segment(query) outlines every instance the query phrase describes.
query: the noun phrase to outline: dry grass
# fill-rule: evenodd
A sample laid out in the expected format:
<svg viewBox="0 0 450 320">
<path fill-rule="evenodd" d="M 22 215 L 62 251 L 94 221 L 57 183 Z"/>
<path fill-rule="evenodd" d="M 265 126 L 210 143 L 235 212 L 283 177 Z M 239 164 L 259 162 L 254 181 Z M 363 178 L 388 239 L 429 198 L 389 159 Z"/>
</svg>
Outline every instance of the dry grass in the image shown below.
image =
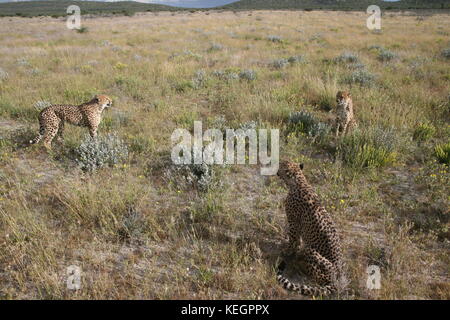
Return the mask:
<svg viewBox="0 0 450 320">
<path fill-rule="evenodd" d="M 258 168 L 248 166 L 216 167 L 216 179 L 222 182 L 205 191 L 199 191 L 172 171 L 166 160 L 171 149 L 170 135 L 176 127 L 192 128 L 194 119 L 214 127 L 223 118 L 227 126 L 236 127 L 253 120 L 261 127 L 280 128 L 282 133 L 281 156 L 304 162 L 306 174 L 341 229 L 351 294 L 341 294 L 341 299 L 449 299 L 449 168 L 435 163 L 434 145 L 449 142 L 449 92 L 450 66 L 441 52 L 450 46 L 448 35 L 450 20 L 445 13 L 418 20 L 413 13 L 384 15 L 382 33 L 371 32 L 365 28 L 365 15 L 359 13 L 262 11 L 251 14 L 225 12 L 140 14 L 133 17 L 91 18 L 83 21 L 89 32 L 79 33 L 65 29 L 65 20 L 45 18 L 0 18 L 0 67 L 7 75 L 0 83 L 0 298 L 28 299 L 154 299 L 259 298 L 276 299 L 297 298 L 283 291 L 275 281 L 274 264 L 285 241 L 285 218 L 281 202 L 287 191 L 277 179 L 260 177 Z M 87 175 L 77 168 L 74 156 L 87 131 L 67 126 L 65 143 L 55 145 L 53 153 L 47 155 L 40 146 L 24 147 L 24 142 L 37 132 L 38 101 L 57 103 L 81 103 L 97 92 L 114 96 L 114 107 L 107 112 L 99 133 L 116 132 L 126 143 L 130 152 L 126 162 Z M 323 122 L 331 122 L 336 90 L 351 89 L 360 128 L 391 127 L 398 140 L 394 162 L 385 168 L 357 170 L 336 159 L 336 143 L 330 136 L 320 141 L 289 131 L 287 119 L 292 111 L 307 110 Z M 376 76 L 369 87 L 342 82 L 358 67 L 334 59 L 348 51 L 355 53 L 366 71 Z M 382 271 L 382 290 L 366 290 L 366 266 L 377 263 Z M 81 291 L 66 290 L 66 267 L 77 264 L 83 271 Z M 215 69 L 239 74 L 243 69 L 256 71 L 256 80 L 228 80 L 212 75 Z M 426 142 L 412 140 L 417 125 L 428 122 L 436 128 Z M 304 55 L 305 61 L 276 68 L 270 66 L 274 60 Z M 372 45 L 379 45 L 397 54 L 393 61 L 381 61 Z M 205 72 L 206 81 L 199 81 L 199 69 Z M 269 41 L 268 36 L 279 36 L 282 41 Z"/>
</svg>

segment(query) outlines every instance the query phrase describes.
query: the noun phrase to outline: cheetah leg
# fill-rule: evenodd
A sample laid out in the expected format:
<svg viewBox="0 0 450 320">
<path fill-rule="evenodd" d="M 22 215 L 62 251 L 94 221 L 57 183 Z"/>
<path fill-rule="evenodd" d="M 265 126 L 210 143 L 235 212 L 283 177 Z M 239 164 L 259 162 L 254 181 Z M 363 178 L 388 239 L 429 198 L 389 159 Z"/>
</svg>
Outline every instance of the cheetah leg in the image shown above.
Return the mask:
<svg viewBox="0 0 450 320">
<path fill-rule="evenodd" d="M 338 137 L 339 135 L 340 124 L 337 120 L 336 125 L 336 129 L 335 136 Z"/>
<path fill-rule="evenodd" d="M 89 133 L 92 139 L 96 139 L 97 135 L 97 128 L 89 127 Z"/>
<path fill-rule="evenodd" d="M 277 280 L 285 289 L 298 292 L 303 295 L 308 296 L 326 296 L 336 291 L 335 280 L 335 274 L 333 264 L 314 249 L 304 247 L 300 251 L 298 257 L 298 267 L 300 271 L 311 277 L 317 284 L 313 284 L 309 285 L 305 284 L 295 284 L 285 277 L 283 276 L 283 272 L 287 264 L 283 261 L 279 264 L 277 272 Z"/>
<path fill-rule="evenodd" d="M 60 142 L 62 142 L 64 139 L 63 135 L 64 133 L 64 128 L 65 122 L 63 121 L 61 121 L 59 125 L 57 136 L 57 140 Z"/>
<path fill-rule="evenodd" d="M 348 130 L 348 122 L 347 122 L 343 125 L 342 130 L 342 135 L 346 135 L 346 134 Z"/>
<path fill-rule="evenodd" d="M 54 119 L 48 121 L 43 139 L 44 143 L 44 145 L 47 149 L 51 149 L 51 145 L 52 141 L 56 135 L 57 135 L 60 122 L 58 118 L 58 120 Z"/>
<path fill-rule="evenodd" d="M 347 128 L 347 133 L 348 133 L 353 130 L 357 127 L 356 121 L 353 118 L 349 123 L 348 127 Z"/>
<path fill-rule="evenodd" d="M 305 265 L 306 272 L 320 285 L 326 286 L 334 284 L 335 278 L 335 274 L 333 265 L 327 258 L 323 257 L 320 253 L 313 249 L 309 248 L 304 248 L 301 252 L 301 256 L 304 257 Z"/>
<path fill-rule="evenodd" d="M 295 253 L 296 252 L 300 242 L 300 235 L 298 231 L 298 227 L 296 227 L 296 222 L 294 218 L 292 218 L 293 214 L 287 214 L 288 226 L 288 244 L 286 252 L 287 255 L 291 255 Z"/>
<path fill-rule="evenodd" d="M 44 135 L 45 131 L 45 127 L 41 119 L 39 119 L 40 126 L 38 135 L 34 139 L 29 141 L 30 144 L 34 144 L 39 143 L 42 139 Z"/>
</svg>

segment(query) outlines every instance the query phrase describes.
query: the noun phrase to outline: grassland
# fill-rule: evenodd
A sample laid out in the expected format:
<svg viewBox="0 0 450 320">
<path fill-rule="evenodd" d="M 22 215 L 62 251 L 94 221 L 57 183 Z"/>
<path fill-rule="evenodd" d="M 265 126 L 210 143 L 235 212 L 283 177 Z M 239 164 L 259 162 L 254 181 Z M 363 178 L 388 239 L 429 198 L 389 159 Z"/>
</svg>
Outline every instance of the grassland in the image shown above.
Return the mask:
<svg viewBox="0 0 450 320">
<path fill-rule="evenodd" d="M 363 13 L 258 11 L 210 13 L 148 13 L 127 17 L 83 19 L 83 32 L 65 29 L 65 19 L 37 18 L 0 18 L 0 251 L 0 298 L 5 299 L 177 299 L 232 298 L 297 299 L 276 284 L 274 266 L 286 241 L 282 200 L 288 191 L 278 179 L 261 177 L 257 166 L 212 166 L 212 174 L 200 181 L 179 172 L 167 161 L 171 149 L 170 136 L 175 128 L 192 129 L 193 120 L 202 120 L 205 128 L 250 127 L 281 129 L 281 157 L 304 163 L 306 175 L 337 224 L 342 235 L 349 291 L 343 291 L 335 299 L 449 299 L 449 187 L 448 146 L 450 134 L 450 51 L 448 14 L 390 13 L 383 16 L 381 32 L 368 31 Z M 114 107 L 107 111 L 99 132 L 102 137 L 115 132 L 128 150 L 114 165 L 88 173 L 79 169 L 79 148 L 87 133 L 85 129 L 67 126 L 65 140 L 48 153 L 39 145 L 30 147 L 26 144 L 38 131 L 38 111 L 49 103 L 82 103 L 99 92 L 114 97 Z M 350 89 L 360 130 L 348 138 L 336 140 L 327 129 L 333 120 L 334 96 L 339 89 Z M 82 290 L 74 291 L 66 289 L 66 269 L 73 264 L 82 268 Z M 366 289 L 366 266 L 374 264 L 381 266 L 381 290 Z M 306 111 L 311 123 L 323 123 L 321 127 L 303 125 Z"/>
</svg>

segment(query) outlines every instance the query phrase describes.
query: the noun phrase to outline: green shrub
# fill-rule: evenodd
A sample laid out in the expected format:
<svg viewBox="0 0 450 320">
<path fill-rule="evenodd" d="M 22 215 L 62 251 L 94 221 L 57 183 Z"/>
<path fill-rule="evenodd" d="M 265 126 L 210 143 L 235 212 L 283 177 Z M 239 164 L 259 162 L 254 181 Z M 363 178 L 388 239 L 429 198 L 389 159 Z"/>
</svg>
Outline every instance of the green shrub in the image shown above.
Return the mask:
<svg viewBox="0 0 450 320">
<path fill-rule="evenodd" d="M 450 142 L 447 142 L 449 143 L 437 145 L 434 150 L 435 155 L 439 162 L 450 166 Z"/>
<path fill-rule="evenodd" d="M 88 32 L 88 28 L 86 27 L 81 27 L 75 30 L 79 33 L 86 33 Z"/>
<path fill-rule="evenodd" d="M 195 86 L 193 82 L 188 80 L 183 80 L 179 81 L 173 85 L 174 90 L 179 93 L 183 93 L 189 90 L 189 89 L 193 89 Z"/>
<path fill-rule="evenodd" d="M 337 149 L 337 156 L 348 166 L 357 169 L 381 167 L 395 162 L 397 154 L 395 150 L 396 149 L 397 139 L 393 129 L 379 128 L 380 127 L 363 131 L 359 129 L 357 129 L 351 134 L 344 136 L 339 143 Z"/>
<path fill-rule="evenodd" d="M 386 49 L 381 49 L 378 56 L 378 60 L 382 61 L 383 62 L 387 62 L 392 60 L 396 58 L 397 56 L 395 53 Z"/>
<path fill-rule="evenodd" d="M 425 141 L 430 139 L 434 135 L 436 130 L 434 126 L 430 124 L 424 123 L 420 123 L 415 129 L 413 135 L 413 139 L 417 141 Z"/>
</svg>

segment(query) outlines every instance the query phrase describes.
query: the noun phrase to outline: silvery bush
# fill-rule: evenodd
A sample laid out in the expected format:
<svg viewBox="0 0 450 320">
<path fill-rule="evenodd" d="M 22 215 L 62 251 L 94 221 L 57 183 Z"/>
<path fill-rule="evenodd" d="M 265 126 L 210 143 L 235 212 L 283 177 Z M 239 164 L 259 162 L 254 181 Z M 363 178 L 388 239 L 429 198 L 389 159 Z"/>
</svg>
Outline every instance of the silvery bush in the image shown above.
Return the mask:
<svg viewBox="0 0 450 320">
<path fill-rule="evenodd" d="M 212 72 L 212 75 L 222 80 L 229 81 L 239 79 L 239 74 L 235 72 L 229 71 L 220 70 L 216 70 Z"/>
<path fill-rule="evenodd" d="M 350 52 L 346 51 L 348 52 L 343 52 L 341 55 L 336 58 L 335 59 L 336 62 L 355 63 L 359 61 L 359 59 L 356 53 Z"/>
<path fill-rule="evenodd" d="M 251 81 L 256 80 L 257 76 L 256 72 L 253 70 L 244 70 L 240 72 L 239 77 L 239 78 L 244 80 Z"/>
<path fill-rule="evenodd" d="M 222 45 L 218 43 L 212 43 L 209 49 L 207 50 L 210 52 L 217 51 L 221 51 L 223 49 L 223 45 Z"/>
<path fill-rule="evenodd" d="M 269 64 L 272 68 L 277 69 L 282 69 L 289 65 L 289 61 L 286 59 L 277 59 L 275 60 L 274 60 Z"/>
<path fill-rule="evenodd" d="M 16 60 L 16 63 L 20 66 L 26 66 L 26 67 L 30 66 L 30 65 L 29 61 L 25 58 L 20 58 Z"/>
<path fill-rule="evenodd" d="M 197 70 L 195 73 L 193 78 L 192 79 L 193 86 L 196 90 L 205 86 L 208 79 L 206 72 L 203 70 Z"/>
<path fill-rule="evenodd" d="M 216 174 L 213 165 L 203 163 L 201 164 L 173 165 L 165 172 L 164 176 L 170 180 L 175 181 L 178 185 L 180 182 L 185 185 L 189 185 L 201 192 L 205 192 L 217 186 L 219 183 L 216 178 Z"/>
<path fill-rule="evenodd" d="M 392 51 L 385 49 L 381 49 L 379 53 L 378 58 L 380 61 L 387 62 L 392 60 L 396 58 L 398 56 L 393 52 Z"/>
<path fill-rule="evenodd" d="M 282 42 L 282 38 L 280 36 L 274 35 L 269 35 L 267 38 L 267 40 L 273 42 L 278 43 Z"/>
<path fill-rule="evenodd" d="M 80 168 L 84 171 L 92 172 L 103 167 L 113 166 L 122 162 L 128 158 L 128 149 L 125 143 L 115 134 L 110 134 L 103 136 L 98 136 L 95 140 L 88 136 L 76 150 L 76 154 L 77 156 L 76 161 Z"/>
<path fill-rule="evenodd" d="M 296 56 L 292 56 L 287 59 L 289 63 L 293 64 L 300 63 L 307 63 L 307 62 L 306 58 L 302 55 L 298 55 Z"/>
<path fill-rule="evenodd" d="M 364 69 L 357 69 L 357 70 L 353 72 L 349 75 L 344 78 L 344 82 L 348 84 L 358 84 L 363 87 L 370 87 L 374 84 L 376 79 L 375 75 Z"/>
<path fill-rule="evenodd" d="M 309 136 L 314 138 L 319 137 L 324 137 L 330 132 L 331 128 L 325 123 L 319 121 L 315 116 L 310 113 L 306 111 L 300 111 L 298 112 L 292 112 L 289 117 L 288 121 L 293 130 L 298 130 L 301 132 L 305 133 Z"/>
<path fill-rule="evenodd" d="M 442 53 L 441 53 L 444 58 L 449 59 L 450 59 L 450 48 L 447 48 L 443 50 Z"/>
</svg>

